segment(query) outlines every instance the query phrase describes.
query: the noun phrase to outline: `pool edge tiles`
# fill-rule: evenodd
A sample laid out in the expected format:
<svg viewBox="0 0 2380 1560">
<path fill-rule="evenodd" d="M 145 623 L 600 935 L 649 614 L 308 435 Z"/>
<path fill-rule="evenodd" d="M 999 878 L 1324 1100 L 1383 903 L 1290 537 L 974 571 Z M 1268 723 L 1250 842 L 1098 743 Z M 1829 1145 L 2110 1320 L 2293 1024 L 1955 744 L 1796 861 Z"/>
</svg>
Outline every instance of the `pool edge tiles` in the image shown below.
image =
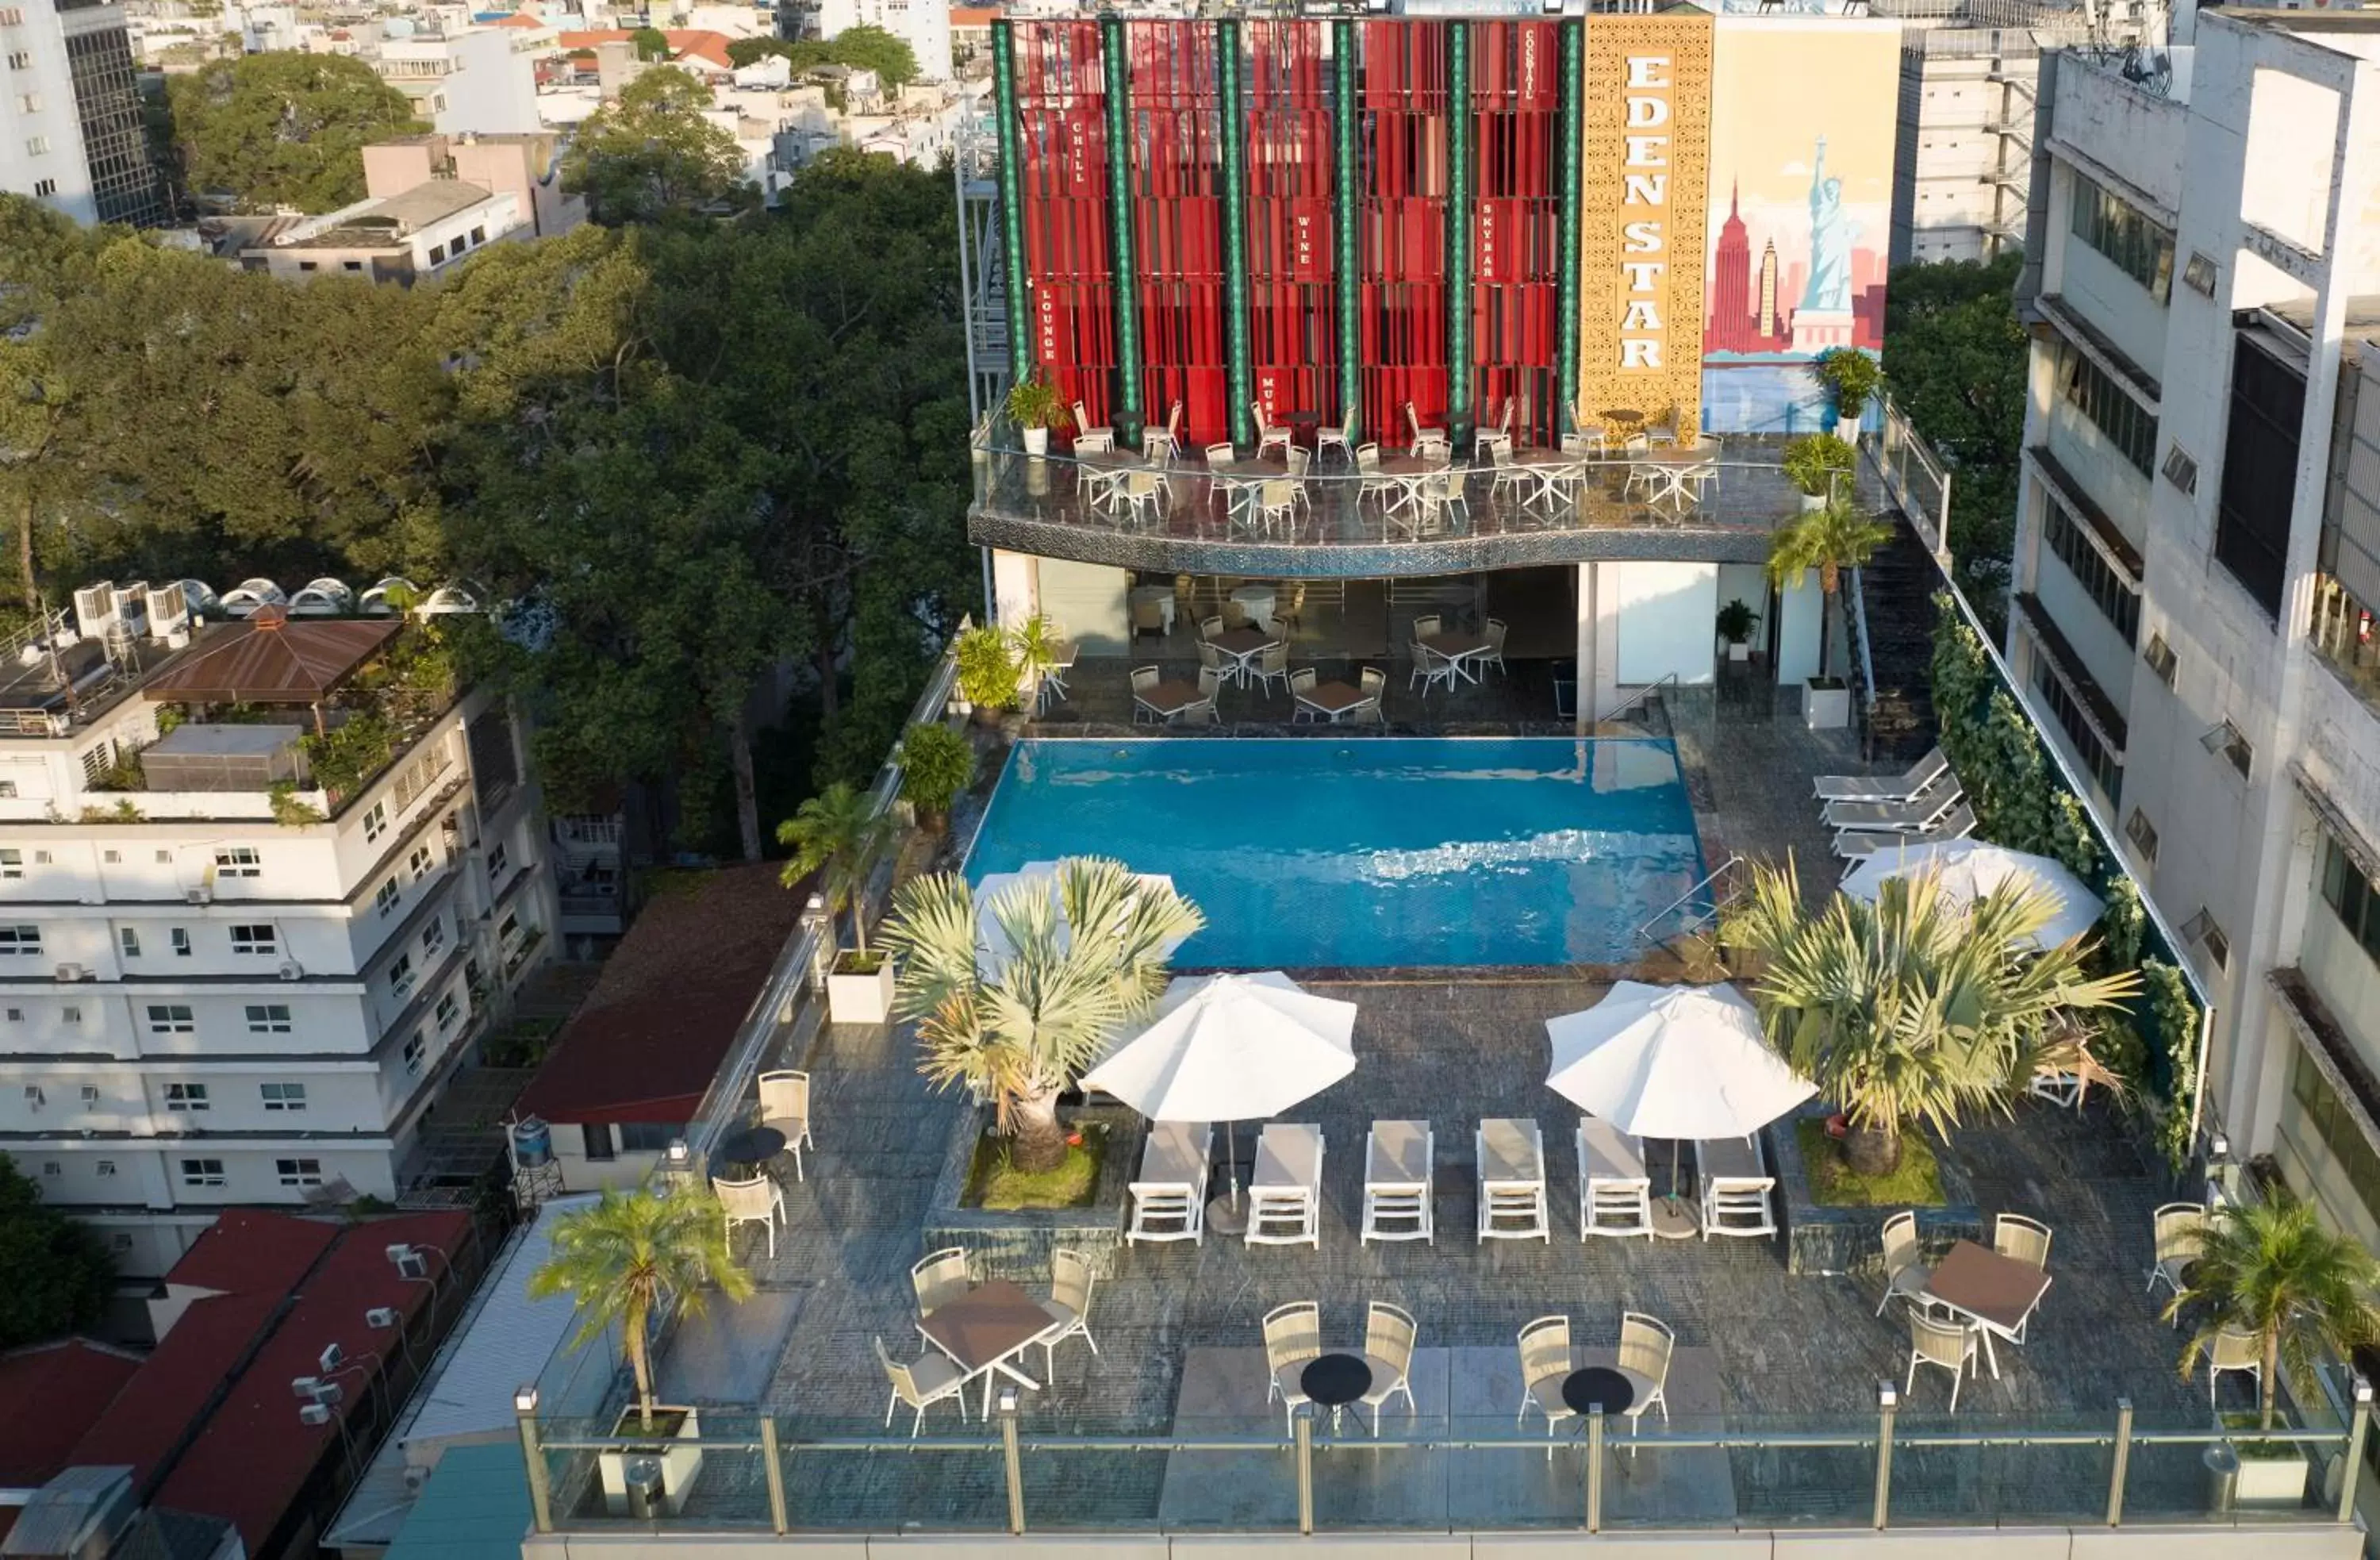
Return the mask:
<svg viewBox="0 0 2380 1560">
<path fill-rule="evenodd" d="M 1012 747 L 965 857 L 968 880 L 1068 855 L 1101 855 L 1172 878 L 1210 922 L 1174 958 L 1181 969 L 1547 969 L 1633 962 L 1654 946 L 1637 929 L 1687 896 L 1706 871 L 1701 841 L 1676 745 L 1662 737 L 1366 737 L 1346 742 L 1035 737 Z"/>
</svg>

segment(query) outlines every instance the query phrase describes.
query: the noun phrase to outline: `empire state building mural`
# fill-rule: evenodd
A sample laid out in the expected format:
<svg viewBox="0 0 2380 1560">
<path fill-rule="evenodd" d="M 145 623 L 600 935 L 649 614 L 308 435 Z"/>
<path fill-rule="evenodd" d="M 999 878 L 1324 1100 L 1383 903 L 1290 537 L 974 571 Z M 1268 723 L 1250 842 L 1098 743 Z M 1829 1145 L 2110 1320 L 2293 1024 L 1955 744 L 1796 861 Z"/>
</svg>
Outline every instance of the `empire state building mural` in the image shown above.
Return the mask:
<svg viewBox="0 0 2380 1560">
<path fill-rule="evenodd" d="M 1704 339 L 1704 421 L 1714 432 L 1800 433 L 1823 427 L 1823 399 L 1805 365 L 1818 353 L 1837 347 L 1881 350 L 1899 45 L 1894 31 L 1840 22 L 1732 18 L 1716 34 L 1716 76 L 1727 88 L 1714 94 L 1709 165 L 1712 196 Z"/>
</svg>

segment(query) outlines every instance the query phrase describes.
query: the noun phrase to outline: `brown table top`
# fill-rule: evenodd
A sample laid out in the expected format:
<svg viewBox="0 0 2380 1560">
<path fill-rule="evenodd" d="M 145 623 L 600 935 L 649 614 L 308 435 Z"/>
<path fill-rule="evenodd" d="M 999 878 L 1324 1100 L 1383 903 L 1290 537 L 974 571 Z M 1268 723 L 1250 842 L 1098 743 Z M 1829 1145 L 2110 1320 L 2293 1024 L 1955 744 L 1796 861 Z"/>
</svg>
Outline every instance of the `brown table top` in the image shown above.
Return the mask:
<svg viewBox="0 0 2380 1560">
<path fill-rule="evenodd" d="M 1253 653 L 1279 641 L 1278 636 L 1251 627 L 1225 629 L 1211 637 L 1210 641 L 1220 649 L 1239 655 Z"/>
<path fill-rule="evenodd" d="M 1360 689 L 1343 682 L 1336 680 L 1318 684 L 1299 693 L 1298 698 L 1306 704 L 1333 713 L 1341 713 L 1362 702 L 1366 698 Z"/>
<path fill-rule="evenodd" d="M 1451 470 L 1451 461 L 1427 459 L 1408 454 L 1383 455 L 1378 465 L 1378 474 L 1392 476 L 1420 476 Z"/>
<path fill-rule="evenodd" d="M 1013 1353 L 1050 1326 L 1050 1317 L 1037 1301 L 1011 1281 L 995 1278 L 972 1289 L 965 1297 L 941 1306 L 921 1322 L 922 1329 L 933 1342 L 970 1371 L 982 1369 Z"/>
<path fill-rule="evenodd" d="M 1173 711 L 1196 701 L 1201 697 L 1196 685 L 1173 679 L 1167 679 L 1135 692 L 1135 697 L 1140 702 L 1160 711 Z"/>
<path fill-rule="evenodd" d="M 1963 1238 L 1953 1245 L 1926 1285 L 1928 1294 L 2007 1333 L 2021 1325 L 2052 1282 L 2045 1272 Z"/>
<path fill-rule="evenodd" d="M 1435 635 L 1424 637 L 1420 642 L 1441 654 L 1452 658 L 1477 653 L 1490 648 L 1490 642 L 1485 634 L 1462 631 L 1446 631 Z"/>
</svg>

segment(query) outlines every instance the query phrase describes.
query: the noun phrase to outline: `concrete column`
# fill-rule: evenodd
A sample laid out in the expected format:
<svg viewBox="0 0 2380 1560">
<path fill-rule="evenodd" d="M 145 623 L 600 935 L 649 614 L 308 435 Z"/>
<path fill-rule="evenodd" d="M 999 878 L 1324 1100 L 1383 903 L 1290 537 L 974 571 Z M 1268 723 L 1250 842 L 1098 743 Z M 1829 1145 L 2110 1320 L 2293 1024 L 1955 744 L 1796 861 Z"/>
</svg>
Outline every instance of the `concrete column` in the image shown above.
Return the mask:
<svg viewBox="0 0 2380 1560">
<path fill-rule="evenodd" d="M 1029 555 L 995 550 L 991 554 L 993 603 L 996 623 L 1010 628 L 1021 624 L 1038 611 L 1038 560 Z"/>
<path fill-rule="evenodd" d="M 1596 655 L 1596 566 L 1592 563 L 1577 564 L 1576 598 L 1575 653 L 1577 680 L 1575 699 L 1576 734 L 1585 736 L 1595 720 Z"/>
</svg>

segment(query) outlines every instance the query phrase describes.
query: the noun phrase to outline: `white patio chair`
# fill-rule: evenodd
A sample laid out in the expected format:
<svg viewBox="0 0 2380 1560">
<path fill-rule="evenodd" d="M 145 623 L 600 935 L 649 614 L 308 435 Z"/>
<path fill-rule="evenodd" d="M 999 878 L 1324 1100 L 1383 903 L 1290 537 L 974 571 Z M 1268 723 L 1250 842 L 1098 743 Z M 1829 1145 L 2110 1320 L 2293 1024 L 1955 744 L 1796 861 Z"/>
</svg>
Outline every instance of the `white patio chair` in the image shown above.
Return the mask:
<svg viewBox="0 0 2380 1560">
<path fill-rule="evenodd" d="M 2255 1384 L 2260 1402 L 2262 1390 L 2262 1345 L 2257 1334 L 2241 1328 L 2225 1327 L 2216 1333 L 2205 1358 L 2211 1408 L 2216 1401 L 2216 1384 L 2222 1372 L 2234 1371 L 2249 1374 Z"/>
<path fill-rule="evenodd" d="M 1350 711 L 1347 717 L 1351 724 L 1386 725 L 1381 702 L 1385 687 L 1386 674 L 1377 668 L 1367 666 L 1361 669 L 1359 676 L 1359 687 L 1364 698 Z"/>
<path fill-rule="evenodd" d="M 1087 1326 L 1087 1312 L 1095 1280 L 1088 1261 L 1079 1251 L 1061 1247 L 1052 1250 L 1052 1285 L 1050 1298 L 1039 1302 L 1042 1310 L 1050 1319 L 1050 1325 L 1038 1338 L 1045 1350 L 1045 1376 L 1054 1376 L 1054 1349 L 1057 1343 L 1075 1335 L 1083 1338 L 1096 1358 L 1100 1352 Z"/>
<path fill-rule="evenodd" d="M 1582 1118 L 1573 1135 L 1580 1176 L 1579 1217 L 1582 1240 L 1593 1235 L 1653 1237 L 1654 1234 L 1649 1176 L 1645 1165 L 1642 1138 L 1620 1132 L 1609 1121 L 1589 1116 Z"/>
<path fill-rule="evenodd" d="M 1937 746 L 1902 774 L 1889 776 L 1851 775 L 1823 775 L 1814 779 L 1814 797 L 1824 801 L 1906 802 L 1936 786 L 1949 773 L 1948 760 Z"/>
<path fill-rule="evenodd" d="M 774 1259 L 774 1228 L 786 1217 L 783 1194 L 775 1181 L 764 1172 L 745 1180 L 713 1177 L 710 1184 L 722 1210 L 725 1231 L 730 1237 L 737 1224 L 760 1223 L 767 1232 L 769 1258 Z"/>
<path fill-rule="evenodd" d="M 1213 639 L 1217 635 L 1225 631 L 1228 626 L 1220 611 L 1215 614 L 1200 618 L 1198 622 L 1198 634 L 1202 640 Z"/>
<path fill-rule="evenodd" d="M 1256 521 L 1268 535 L 1271 534 L 1277 520 L 1291 533 L 1294 535 L 1294 518 L 1301 487 L 1298 481 L 1289 479 L 1265 481 L 1257 489 L 1254 511 Z"/>
<path fill-rule="evenodd" d="M 1964 838 L 1974 831 L 1978 821 L 1971 807 L 1962 800 L 1935 827 L 1919 834 L 1844 829 L 1837 832 L 1833 844 L 1834 855 L 1848 861 L 1857 861 L 1876 853 L 1894 851 L 1921 841 Z"/>
<path fill-rule="evenodd" d="M 1134 719 L 1135 723 L 1147 719 L 1154 721 L 1162 719 L 1164 713 L 1143 697 L 1162 680 L 1160 669 L 1154 665 L 1133 668 L 1129 674 L 1134 698 Z"/>
<path fill-rule="evenodd" d="M 1873 802 L 1830 801 L 1823 808 L 1823 820 L 1828 828 L 1921 835 L 1932 830 L 1964 799 L 1963 792 L 1956 786 L 1942 786 L 1908 802 Z"/>
<path fill-rule="evenodd" d="M 1179 725 L 1213 725 L 1216 718 L 1216 697 L 1224 675 L 1220 670 L 1202 666 L 1197 676 L 1198 697 L 1173 713 L 1172 723 Z"/>
<path fill-rule="evenodd" d="M 1251 404 L 1253 420 L 1257 432 L 1257 458 L 1264 459 L 1269 451 L 1277 449 L 1285 457 L 1293 445 L 1293 430 L 1288 424 L 1272 424 L 1267 421 L 1268 410 L 1260 400 Z"/>
<path fill-rule="evenodd" d="M 1427 639 L 1440 634 L 1443 625 L 1442 615 L 1433 613 L 1416 615 L 1413 622 L 1412 634 L 1415 639 Z"/>
<path fill-rule="evenodd" d="M 1479 1180 L 1477 1241 L 1492 1238 L 1536 1238 L 1549 1242 L 1550 1235 L 1542 1130 L 1536 1120 L 1521 1118 L 1489 1118 L 1482 1121 L 1475 1135 L 1475 1160 Z"/>
<path fill-rule="evenodd" d="M 1227 468 L 1236 462 L 1236 451 L 1231 443 L 1221 443 L 1205 446 L 1203 452 L 1205 458 L 1210 469 Z"/>
<path fill-rule="evenodd" d="M 1093 453 L 1111 454 L 1116 446 L 1112 431 L 1109 429 L 1088 429 L 1078 431 L 1073 441 L 1073 450 L 1077 456 Z"/>
<path fill-rule="evenodd" d="M 2147 1293 L 2153 1297 L 2159 1283 L 2167 1285 L 2179 1297 L 2186 1271 L 2203 1252 L 2207 1214 L 2204 1206 L 2194 1202 L 2177 1202 L 2161 1206 L 2153 1212 L 2154 1263 L 2147 1273 Z"/>
<path fill-rule="evenodd" d="M 2045 1272 L 2053 1233 L 2048 1225 L 2026 1216 L 2004 1213 L 1996 1217 L 1993 1245 L 1998 1253 Z"/>
<path fill-rule="evenodd" d="M 1623 1412 L 1630 1423 L 1632 1435 L 1637 1433 L 1643 1415 L 1652 1408 L 1659 1408 L 1666 1428 L 1670 1421 L 1666 1401 L 1666 1379 L 1676 1349 L 1674 1333 L 1666 1323 L 1647 1313 L 1623 1311 L 1616 1367 L 1621 1375 L 1629 1380 L 1633 1391 L 1630 1405 Z"/>
<path fill-rule="evenodd" d="M 1079 433 L 1092 430 L 1092 423 L 1085 403 L 1077 399 L 1071 404 L 1071 409 L 1073 427 Z"/>
<path fill-rule="evenodd" d="M 805 1071 L 777 1070 L 761 1073 L 757 1079 L 762 1126 L 781 1131 L 795 1161 L 797 1180 L 806 1179 L 801 1152 L 806 1145 L 814 1148 L 809 1128 L 810 1076 Z"/>
<path fill-rule="evenodd" d="M 1455 664 L 1450 658 L 1416 640 L 1410 647 L 1413 658 L 1413 669 L 1409 676 L 1409 689 L 1418 683 L 1426 696 L 1431 687 L 1443 685 L 1450 693 L 1455 691 L 1457 673 Z"/>
<path fill-rule="evenodd" d="M 913 1265 L 910 1275 L 920 1319 L 930 1317 L 941 1307 L 965 1297 L 973 1286 L 967 1253 L 964 1248 L 951 1247 L 928 1254 Z"/>
<path fill-rule="evenodd" d="M 1135 470 L 1126 473 L 1120 490 L 1122 499 L 1128 508 L 1134 524 L 1139 524 L 1145 520 L 1152 524 L 1162 518 L 1169 490 L 1162 472 Z"/>
<path fill-rule="evenodd" d="M 1248 1189 L 1248 1217 L 1245 1238 L 1247 1244 L 1308 1244 L 1319 1249 L 1319 1214 L 1324 1139 L 1318 1125 L 1268 1123 L 1259 1138 Z"/>
<path fill-rule="evenodd" d="M 1162 431 L 1148 431 L 1144 433 L 1143 456 L 1154 463 L 1163 465 L 1179 455 L 1179 425 L 1183 408 L 1181 402 L 1176 401 L 1172 405 Z"/>
<path fill-rule="evenodd" d="M 1265 646 L 1258 653 L 1257 660 L 1248 667 L 1247 676 L 1269 694 L 1276 679 L 1287 689 L 1291 676 L 1288 662 L 1289 648 L 1285 640 Z"/>
<path fill-rule="evenodd" d="M 1743 1138 L 1695 1143 L 1701 1190 L 1703 1239 L 1718 1235 L 1767 1237 L 1778 1233 L 1771 1201 L 1776 1181 L 1767 1171 L 1765 1156 L 1755 1135 Z"/>
<path fill-rule="evenodd" d="M 1408 491 L 1402 479 L 1380 472 L 1381 451 L 1378 444 L 1366 443 L 1355 447 L 1354 457 L 1359 478 L 1357 488 L 1359 507 L 1363 501 L 1376 497 L 1382 499 L 1384 513 L 1394 513 L 1403 503 Z"/>
<path fill-rule="evenodd" d="M 1484 620 L 1483 634 L 1489 647 L 1485 653 L 1475 660 L 1475 665 L 1492 666 L 1500 673 L 1508 673 L 1504 653 L 1508 634 L 1508 626 L 1504 620 L 1490 616 Z"/>
<path fill-rule="evenodd" d="M 965 1390 L 969 1376 L 945 1355 L 928 1354 L 910 1363 L 892 1359 L 880 1335 L 873 1340 L 877 1356 L 892 1388 L 884 1422 L 888 1429 L 896 1407 L 906 1405 L 914 1409 L 912 1438 L 919 1433 L 925 1408 L 944 1399 L 954 1401 L 963 1423 L 966 1421 Z"/>
<path fill-rule="evenodd" d="M 1487 458 L 1492 449 L 1509 454 L 1511 444 L 1510 427 L 1512 412 L 1512 397 L 1507 397 L 1500 417 L 1491 423 L 1481 423 L 1475 428 L 1474 461 Z"/>
<path fill-rule="evenodd" d="M 1153 598 L 1134 600 L 1130 603 L 1132 637 L 1135 641 L 1144 635 L 1156 635 L 1161 640 L 1167 630 L 1169 617 L 1164 602 Z"/>
<path fill-rule="evenodd" d="M 1515 1424 L 1522 1422 L 1533 1408 L 1546 1417 L 1548 1440 L 1547 1458 L 1552 1460 L 1554 1432 L 1562 1420 L 1578 1415 L 1562 1397 L 1562 1386 L 1574 1367 L 1570 1321 L 1567 1316 L 1552 1315 L 1537 1318 L 1523 1327 L 1518 1335 L 1519 1365 L 1524 1392 Z"/>
<path fill-rule="evenodd" d="M 1327 713 L 1318 707 L 1310 703 L 1307 699 L 1318 684 L 1318 673 L 1311 667 L 1295 670 L 1288 675 L 1288 689 L 1293 700 L 1292 723 L 1313 720 Z"/>
<path fill-rule="evenodd" d="M 1359 1401 L 1374 1409 L 1374 1437 L 1378 1438 L 1382 1408 L 1390 1398 L 1402 1394 L 1407 1402 L 1409 1414 L 1417 1415 L 1417 1405 L 1410 1382 L 1410 1367 L 1417 1338 L 1417 1326 L 1412 1315 L 1397 1306 L 1376 1301 L 1367 1306 L 1366 1337 L 1362 1354 L 1372 1372 L 1372 1384 Z"/>
<path fill-rule="evenodd" d="M 1434 1130 L 1426 1120 L 1381 1120 L 1372 1123 L 1367 1141 L 1362 1225 L 1359 1242 L 1420 1239 L 1434 1244 L 1432 1167 L 1434 1164 Z"/>
<path fill-rule="evenodd" d="M 1931 1277 L 1931 1267 L 1923 1261 L 1913 1210 L 1900 1212 L 1888 1219 L 1881 1230 L 1881 1246 L 1886 1286 L 1875 1314 L 1879 1318 L 1894 1298 L 1912 1298 L 1925 1294 Z"/>
<path fill-rule="evenodd" d="M 1417 457 L 1426 457 L 1427 451 L 1447 451 L 1451 449 L 1447 431 L 1441 427 L 1426 427 L 1420 423 L 1413 402 L 1409 400 L 1404 404 L 1404 410 L 1413 437 L 1412 453 Z"/>
<path fill-rule="evenodd" d="M 1145 1144 L 1138 1177 L 1127 1186 L 1133 1208 L 1126 1243 L 1187 1240 L 1203 1244 L 1203 1223 L 1212 1145 L 1211 1124 L 1152 1123 Z"/>
<path fill-rule="evenodd" d="M 1320 1356 L 1321 1347 L 1318 1304 L 1309 1301 L 1282 1304 L 1266 1314 L 1261 1324 L 1269 1374 L 1268 1405 L 1277 1397 L 1285 1405 L 1285 1432 L 1293 1431 L 1295 1407 L 1309 1402 L 1302 1387 L 1303 1366 Z"/>
<path fill-rule="evenodd" d="M 1327 424 L 1317 426 L 1315 456 L 1318 462 L 1325 453 L 1336 447 L 1343 456 L 1352 456 L 1358 431 L 1354 418 L 1351 414 L 1341 425 L 1334 426 Z"/>
<path fill-rule="evenodd" d="M 1976 1331 L 1968 1325 L 1936 1319 L 1913 1306 L 1907 1312 L 1911 1339 L 1911 1359 L 1902 1395 L 1907 1396 L 1920 1364 L 1933 1364 L 1950 1371 L 1953 1379 L 1949 1410 L 1955 1413 L 1960 1387 L 1965 1378 L 1975 1371 L 1978 1351 Z"/>
</svg>

